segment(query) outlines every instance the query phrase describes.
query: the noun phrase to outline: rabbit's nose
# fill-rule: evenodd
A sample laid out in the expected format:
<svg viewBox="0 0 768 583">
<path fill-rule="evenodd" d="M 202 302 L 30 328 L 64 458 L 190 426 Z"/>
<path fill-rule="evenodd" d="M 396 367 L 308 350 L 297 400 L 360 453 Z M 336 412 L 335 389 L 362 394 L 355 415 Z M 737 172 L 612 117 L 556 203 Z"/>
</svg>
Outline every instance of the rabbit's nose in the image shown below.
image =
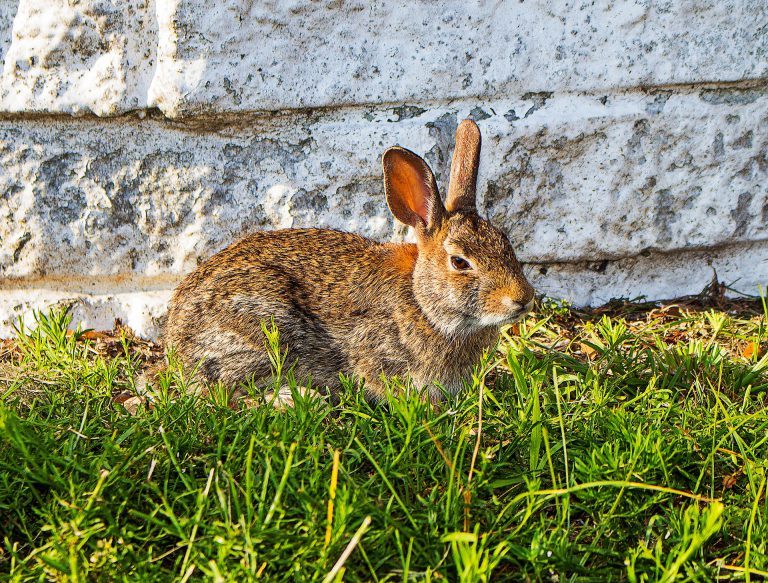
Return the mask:
<svg viewBox="0 0 768 583">
<path fill-rule="evenodd" d="M 520 285 L 522 293 L 519 302 L 528 309 L 529 311 L 535 296 L 535 291 L 533 287 L 529 284 L 527 280 L 524 280 Z"/>
<path fill-rule="evenodd" d="M 506 286 L 506 293 L 501 302 L 505 307 L 511 310 L 513 309 L 512 303 L 516 304 L 518 309 L 522 309 L 532 302 L 534 298 L 534 290 L 527 280 L 522 279 L 514 280 Z"/>
</svg>

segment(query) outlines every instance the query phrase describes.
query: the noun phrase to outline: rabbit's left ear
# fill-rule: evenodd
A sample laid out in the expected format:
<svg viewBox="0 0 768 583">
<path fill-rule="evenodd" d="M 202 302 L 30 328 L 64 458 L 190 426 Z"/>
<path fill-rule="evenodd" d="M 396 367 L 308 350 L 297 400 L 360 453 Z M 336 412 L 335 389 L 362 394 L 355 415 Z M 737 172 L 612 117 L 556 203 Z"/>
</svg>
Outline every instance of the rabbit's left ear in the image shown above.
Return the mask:
<svg viewBox="0 0 768 583">
<path fill-rule="evenodd" d="M 481 143 L 481 135 L 478 127 L 475 122 L 466 118 L 457 128 L 455 147 L 452 160 L 448 194 L 446 200 L 446 209 L 450 212 L 461 210 L 476 211 L 476 185 L 478 172 Z"/>
<path fill-rule="evenodd" d="M 428 232 L 440 222 L 444 209 L 432 171 L 424 160 L 413 152 L 401 147 L 392 147 L 385 152 L 382 158 L 386 197 L 389 208 L 398 220 L 423 232 Z"/>
</svg>

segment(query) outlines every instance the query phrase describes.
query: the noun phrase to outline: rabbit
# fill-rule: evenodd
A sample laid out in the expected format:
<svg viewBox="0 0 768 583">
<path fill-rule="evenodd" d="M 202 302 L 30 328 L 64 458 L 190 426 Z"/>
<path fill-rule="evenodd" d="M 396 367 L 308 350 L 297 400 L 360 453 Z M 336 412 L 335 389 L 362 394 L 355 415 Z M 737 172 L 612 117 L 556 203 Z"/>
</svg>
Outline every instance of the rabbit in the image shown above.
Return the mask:
<svg viewBox="0 0 768 583">
<path fill-rule="evenodd" d="M 367 400 L 382 399 L 386 386 L 382 376 L 408 379 L 437 403 L 445 392 L 456 394 L 486 348 L 496 343 L 500 327 L 517 321 L 530 310 L 535 295 L 505 234 L 478 215 L 475 202 L 481 138 L 478 126 L 469 119 L 458 126 L 447 197 L 443 205 L 432 170 L 420 156 L 399 146 L 389 148 L 382 156 L 386 201 L 395 218 L 414 229 L 417 243 L 379 243 L 355 234 L 328 229 L 306 228 L 253 232 L 211 257 L 183 280 L 171 296 L 164 337 L 184 366 L 194 368 L 204 382 L 235 386 L 244 381 L 270 378 L 271 370 L 261 323 L 274 320 L 297 379 L 333 393 L 340 388 L 339 373 L 344 373 L 363 383 Z"/>
</svg>

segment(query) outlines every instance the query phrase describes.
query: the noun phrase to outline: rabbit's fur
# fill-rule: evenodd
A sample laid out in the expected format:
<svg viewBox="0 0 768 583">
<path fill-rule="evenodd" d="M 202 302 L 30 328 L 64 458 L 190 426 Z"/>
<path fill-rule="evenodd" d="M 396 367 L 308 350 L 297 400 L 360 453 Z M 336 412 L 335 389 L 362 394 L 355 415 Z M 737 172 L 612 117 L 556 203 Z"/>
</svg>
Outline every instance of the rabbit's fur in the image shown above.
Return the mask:
<svg viewBox="0 0 768 583">
<path fill-rule="evenodd" d="M 386 196 L 393 215 L 416 230 L 417 244 L 378 243 L 354 234 L 322 229 L 292 229 L 253 233 L 219 252 L 186 277 L 172 295 L 164 337 L 187 368 L 196 368 L 203 381 L 234 385 L 249 378 L 266 379 L 271 371 L 261 324 L 273 318 L 298 380 L 334 390 L 339 386 L 339 372 L 364 381 L 368 397 L 377 398 L 383 393 L 382 375 L 409 378 L 419 387 L 428 387 L 433 399 L 441 394 L 434 383 L 456 393 L 485 348 L 495 343 L 500 326 L 517 320 L 531 307 L 534 291 L 525 278 L 506 236 L 478 215 L 474 204 L 481 134 L 474 123 L 466 119 L 458 128 L 448 196 L 444 207 L 431 170 L 419 156 L 400 147 L 390 148 L 383 156 Z"/>
</svg>

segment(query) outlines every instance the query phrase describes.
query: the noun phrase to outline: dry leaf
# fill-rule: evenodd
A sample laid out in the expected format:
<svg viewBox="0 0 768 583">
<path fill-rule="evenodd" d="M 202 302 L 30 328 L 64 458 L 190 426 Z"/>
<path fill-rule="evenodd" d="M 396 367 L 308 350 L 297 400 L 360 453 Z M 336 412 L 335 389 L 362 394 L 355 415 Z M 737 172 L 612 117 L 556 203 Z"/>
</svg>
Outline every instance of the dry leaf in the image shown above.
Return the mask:
<svg viewBox="0 0 768 583">
<path fill-rule="evenodd" d="M 80 339 L 89 340 L 96 340 L 104 338 L 108 338 L 110 336 L 108 333 L 91 330 L 87 330 L 80 335 Z"/>
<path fill-rule="evenodd" d="M 747 343 L 745 347 L 742 351 L 742 356 L 747 359 L 751 359 L 754 355 L 758 353 L 759 347 L 756 341 L 752 341 Z"/>
<path fill-rule="evenodd" d="M 723 490 L 727 490 L 732 488 L 736 485 L 739 476 L 741 472 L 737 470 L 734 474 L 723 476 L 722 483 Z"/>
<path fill-rule="evenodd" d="M 113 402 L 117 403 L 118 404 L 123 404 L 129 399 L 134 396 L 131 392 L 125 391 L 123 391 L 113 397 Z"/>
<path fill-rule="evenodd" d="M 679 330 L 671 330 L 665 335 L 664 340 L 668 345 L 676 344 L 682 340 L 685 340 L 685 332 L 678 329 Z"/>
<path fill-rule="evenodd" d="M 124 400 L 122 403 L 121 403 L 128 413 L 134 416 L 136 415 L 140 407 L 146 402 L 145 398 L 137 396 L 132 396 Z"/>
<path fill-rule="evenodd" d="M 665 313 L 669 316 L 676 317 L 680 317 L 682 314 L 680 307 L 677 305 L 670 305 L 664 309 Z"/>
<path fill-rule="evenodd" d="M 19 350 L 16 344 L 13 340 L 9 339 L 0 340 L 0 361 L 12 359 L 14 355 L 19 354 Z"/>
<path fill-rule="evenodd" d="M 596 358 L 597 352 L 593 347 L 589 345 L 584 343 L 580 343 L 580 349 L 582 353 L 586 355 L 590 359 Z"/>
</svg>

